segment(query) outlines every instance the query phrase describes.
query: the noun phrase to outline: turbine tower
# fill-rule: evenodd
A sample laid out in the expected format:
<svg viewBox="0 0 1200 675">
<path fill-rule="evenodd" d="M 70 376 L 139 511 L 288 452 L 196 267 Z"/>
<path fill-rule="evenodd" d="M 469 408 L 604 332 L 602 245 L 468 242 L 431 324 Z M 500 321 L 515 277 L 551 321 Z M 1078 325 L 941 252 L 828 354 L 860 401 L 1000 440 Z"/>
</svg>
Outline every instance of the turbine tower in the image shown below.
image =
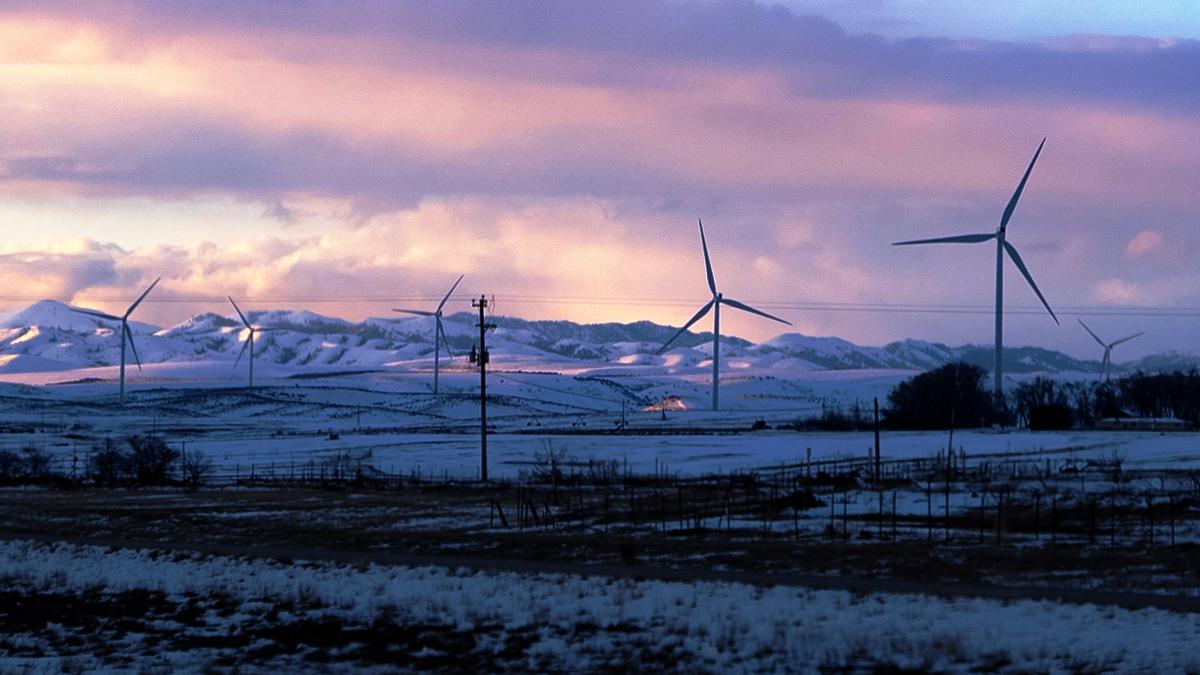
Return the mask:
<svg viewBox="0 0 1200 675">
<path fill-rule="evenodd" d="M 434 379 L 433 393 L 437 396 L 439 388 L 440 348 L 444 343 L 448 356 L 453 356 L 442 326 L 443 308 L 465 275 L 460 276 L 445 295 L 434 311 L 403 309 L 394 309 L 392 311 L 420 316 L 431 317 L 435 318 L 435 346 Z"/>
<path fill-rule="evenodd" d="M 242 323 L 248 331 L 248 336 L 247 340 L 243 342 L 243 346 L 234 364 L 235 369 L 239 363 L 242 357 L 249 350 L 249 365 L 248 388 L 253 388 L 253 382 L 254 371 L 253 367 L 255 354 L 254 349 L 254 343 L 257 332 L 273 329 L 269 328 L 264 328 L 251 324 L 231 296 L 227 296 Z"/>
<path fill-rule="evenodd" d="M 1111 356 L 1112 349 L 1118 345 L 1145 334 L 1141 332 L 1110 343 L 1106 343 L 1080 319 L 1077 319 L 1082 327 L 1087 331 L 1104 350 L 1101 368 L 1101 380 L 1106 382 L 1110 380 L 1112 367 Z"/>
<path fill-rule="evenodd" d="M 159 282 L 161 277 L 155 279 L 129 307 L 121 317 L 93 310 L 81 309 L 72 309 L 71 311 L 111 321 L 115 321 L 121 323 L 121 342 L 119 399 L 120 405 L 124 406 L 125 398 L 125 382 L 126 348 L 128 343 L 140 372 L 142 368 L 133 339 L 133 335 L 128 324 L 129 317 L 138 306 Z"/>
<path fill-rule="evenodd" d="M 712 382 L 712 410 L 718 411 L 720 312 L 720 307 L 724 305 L 788 325 L 793 325 L 787 321 L 730 298 L 726 298 L 717 289 L 703 230 L 702 221 L 698 221 L 708 285 L 713 298 L 701 308 L 683 327 L 661 346 L 657 353 L 662 354 L 671 343 L 707 314 L 710 310 L 714 310 L 712 360 L 713 369 Z"/>
<path fill-rule="evenodd" d="M 1038 287 L 1015 247 L 1007 241 L 1007 227 L 1033 168 L 1045 143 L 1043 138 L 1001 217 L 998 229 L 993 233 L 969 234 L 928 239 L 897 242 L 892 245 L 901 246 L 946 243 L 968 244 L 988 242 L 994 239 L 997 243 L 996 254 L 995 329 L 994 378 L 994 394 L 998 407 L 1003 400 L 1002 376 L 1003 322 L 1003 303 L 1004 257 L 1006 253 L 1024 277 L 1057 325 L 1059 321 Z"/>
</svg>

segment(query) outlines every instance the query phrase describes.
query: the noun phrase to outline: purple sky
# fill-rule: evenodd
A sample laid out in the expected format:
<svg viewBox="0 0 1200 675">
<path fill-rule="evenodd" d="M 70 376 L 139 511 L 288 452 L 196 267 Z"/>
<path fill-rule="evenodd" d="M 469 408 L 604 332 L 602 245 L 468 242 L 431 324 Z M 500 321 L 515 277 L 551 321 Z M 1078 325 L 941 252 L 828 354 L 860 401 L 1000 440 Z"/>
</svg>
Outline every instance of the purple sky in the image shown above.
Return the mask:
<svg viewBox="0 0 1200 675">
<path fill-rule="evenodd" d="M 892 248 L 894 240 L 992 230 L 1039 140 L 1049 139 L 1010 227 L 1010 236 L 1063 321 L 1061 329 L 1041 313 L 1014 268 L 1008 268 L 1008 344 L 1037 344 L 1091 357 L 1096 349 L 1074 320 L 1080 315 L 1105 337 L 1145 330 L 1117 359 L 1171 349 L 1194 351 L 1200 316 L 1200 242 L 1195 213 L 1200 164 L 1200 30 L 1172 2 L 1139 14 L 1115 2 L 1088 13 L 1068 2 L 1056 13 L 1022 2 L 994 21 L 907 3 L 752 2 L 392 3 L 352 1 L 274 4 L 234 2 L 8 3 L 0 17 L 0 221 L 9 235 L 0 247 L 0 275 L 7 308 L 46 296 L 114 310 L 156 275 L 165 280 L 140 319 L 167 324 L 206 309 L 226 311 L 215 299 L 231 293 L 253 308 L 297 306 L 352 318 L 383 314 L 400 299 L 433 298 L 464 272 L 463 294 L 495 293 L 500 311 L 533 318 L 683 322 L 706 297 L 695 218 L 704 217 L 718 281 L 725 293 L 787 317 L 801 331 L 874 344 L 907 337 L 990 344 L 993 250 L 988 246 Z M 724 330 L 758 340 L 775 335 L 776 325 L 729 314 Z M 918 312 L 932 306 L 965 306 L 976 314 Z"/>
</svg>

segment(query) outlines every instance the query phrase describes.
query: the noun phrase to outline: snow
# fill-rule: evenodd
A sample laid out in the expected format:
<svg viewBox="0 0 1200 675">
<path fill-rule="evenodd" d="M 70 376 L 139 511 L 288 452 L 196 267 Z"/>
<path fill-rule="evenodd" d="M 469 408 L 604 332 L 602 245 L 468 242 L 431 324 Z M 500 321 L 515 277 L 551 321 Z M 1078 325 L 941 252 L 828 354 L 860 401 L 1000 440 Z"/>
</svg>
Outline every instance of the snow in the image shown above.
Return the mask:
<svg viewBox="0 0 1200 675">
<path fill-rule="evenodd" d="M 686 583 L 548 574 L 487 573 L 448 569 L 277 562 L 56 544 L 48 545 L 9 541 L 0 543 L 0 575 L 12 588 L 35 592 L 112 594 L 141 589 L 161 592 L 174 601 L 217 595 L 231 600 L 239 609 L 224 616 L 208 613 L 200 630 L 209 634 L 227 633 L 258 621 L 287 622 L 306 615 L 334 617 L 346 628 L 384 622 L 434 625 L 474 632 L 478 649 L 497 658 L 507 632 L 527 634 L 533 642 L 515 665 L 520 669 L 593 670 L 626 653 L 669 653 L 675 666 L 683 670 L 817 672 L 820 668 L 889 666 L 927 671 L 965 671 L 999 663 L 1005 672 L 1195 672 L 1200 666 L 1200 616 L 1153 610 L 1135 610 L 1035 601 L 950 600 L 918 595 L 870 595 L 716 582 Z M 137 670 L 161 666 L 167 656 L 132 649 Z M 196 670 L 220 652 L 175 655 Z M 7 643 L 39 644 L 40 634 L 5 635 Z M 21 669 L 28 661 L 0 654 L 0 669 Z M 164 631 L 197 630 L 168 620 Z M 284 605 L 290 608 L 269 620 L 269 608 Z"/>
<path fill-rule="evenodd" d="M 681 376 L 711 367 L 711 343 L 707 336 L 689 333 L 681 335 L 664 357 L 656 352 L 676 330 L 650 323 L 581 325 L 563 321 L 528 321 L 507 317 L 495 317 L 500 327 L 491 334 L 491 348 L 495 362 L 526 358 L 596 367 L 600 364 L 656 366 Z M 358 323 L 305 311 L 281 310 L 246 311 L 254 324 L 272 329 L 259 336 L 258 362 L 280 365 L 326 364 L 353 367 L 375 367 L 418 359 L 433 352 L 433 320 L 427 317 L 370 318 Z M 958 359 L 978 360 L 983 346 L 953 347 L 908 339 L 880 347 L 859 346 L 837 337 L 815 337 L 790 332 L 756 345 L 732 336 L 722 336 L 727 369 L 781 375 L 815 369 L 872 369 L 923 370 Z M 58 361 L 73 367 L 93 367 L 117 362 L 119 337 L 109 322 L 73 312 L 69 306 L 53 301 L 42 301 L 22 310 L 5 314 L 0 322 L 0 350 Z M 143 363 L 206 361 L 217 363 L 234 358 L 240 346 L 240 321 L 229 307 L 224 314 L 204 312 L 165 329 L 132 322 Z M 1041 349 L 1016 347 L 1005 351 L 1012 354 L 1010 372 L 1028 375 L 1044 371 L 1079 378 L 1098 371 L 1100 364 Z M 446 316 L 443 324 L 454 350 L 464 354 L 476 338 L 475 315 L 463 312 Z M 1198 362 L 1194 355 L 1170 354 L 1147 358 L 1146 363 L 1160 369 L 1171 363 L 1185 368 Z"/>
</svg>

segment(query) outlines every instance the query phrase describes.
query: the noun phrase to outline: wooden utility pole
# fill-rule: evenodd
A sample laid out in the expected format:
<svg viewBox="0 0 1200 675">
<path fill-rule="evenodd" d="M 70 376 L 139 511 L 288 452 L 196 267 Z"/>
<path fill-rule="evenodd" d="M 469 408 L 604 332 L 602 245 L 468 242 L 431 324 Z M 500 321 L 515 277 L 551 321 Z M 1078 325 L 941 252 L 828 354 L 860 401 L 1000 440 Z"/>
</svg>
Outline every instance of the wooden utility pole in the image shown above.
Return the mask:
<svg viewBox="0 0 1200 675">
<path fill-rule="evenodd" d="M 479 321 L 477 325 L 480 331 L 478 352 L 473 346 L 469 357 L 471 363 L 478 363 L 480 376 L 481 461 L 480 476 L 482 482 L 488 482 L 487 436 L 486 389 L 486 368 L 489 361 L 489 354 L 486 347 L 486 331 L 497 327 L 487 322 L 485 312 L 489 305 L 487 297 L 482 294 L 478 300 L 472 300 L 472 306 L 479 309 Z"/>
<path fill-rule="evenodd" d="M 879 404 L 877 396 L 874 400 L 874 443 L 875 465 L 875 477 L 876 481 L 882 480 L 881 469 L 880 440 L 879 415 Z"/>
</svg>

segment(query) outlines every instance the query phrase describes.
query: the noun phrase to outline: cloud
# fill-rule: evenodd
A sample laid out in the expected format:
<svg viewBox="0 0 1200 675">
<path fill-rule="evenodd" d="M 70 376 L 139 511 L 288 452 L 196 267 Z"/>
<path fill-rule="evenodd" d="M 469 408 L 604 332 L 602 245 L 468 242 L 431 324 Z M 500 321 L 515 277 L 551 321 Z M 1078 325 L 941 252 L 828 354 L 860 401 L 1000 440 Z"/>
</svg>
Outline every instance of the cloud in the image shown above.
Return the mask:
<svg viewBox="0 0 1200 675">
<path fill-rule="evenodd" d="M 509 313 L 537 318 L 569 318 L 584 321 L 648 319 L 679 324 L 708 296 L 695 226 L 653 209 L 593 198 L 567 200 L 466 199 L 426 200 L 414 208 L 375 214 L 356 227 L 285 237 L 248 238 L 222 247 L 210 243 L 158 245 L 127 249 L 90 241 L 71 241 L 0 255 L 0 280 L 14 286 L 36 269 L 37 282 L 24 284 L 30 293 L 114 311 L 154 277 L 164 276 L 153 302 L 138 314 L 142 320 L 171 325 L 198 311 L 225 311 L 222 300 L 227 293 L 255 307 L 302 307 L 350 318 L 387 314 L 398 298 L 437 299 L 456 274 L 466 274 L 461 297 L 484 292 L 498 296 Z M 783 280 L 809 287 L 836 286 L 839 297 L 854 298 L 867 291 L 861 270 L 836 249 L 836 241 L 808 245 L 804 251 L 783 251 L 771 256 L 760 255 L 729 218 L 706 224 L 714 267 L 723 289 L 745 302 L 788 299 L 790 293 Z M 747 318 L 729 319 L 730 332 L 771 336 L 780 331 Z M 775 218 L 763 225 L 765 233 L 777 230 Z"/>
<path fill-rule="evenodd" d="M 1096 301 L 1107 304 L 1130 305 L 1149 304 L 1147 294 L 1138 284 L 1114 278 L 1096 281 L 1093 297 Z"/>
<path fill-rule="evenodd" d="M 1042 194 L 1120 201 L 1185 198 L 1200 152 L 1200 122 L 1173 108 L 1166 116 L 1142 88 L 1188 66 L 1189 44 L 1096 49 L 928 40 L 890 41 L 847 34 L 829 21 L 747 3 L 582 3 L 525 14 L 506 3 L 390 5 L 353 1 L 337 8 L 305 4 L 248 9 L 238 2 L 215 14 L 183 4 L 63 4 L 57 14 L 0 14 L 8 35 L 35 34 L 0 53 L 6 96 L 0 107 L 0 190 L 39 188 L 156 197 L 225 192 L 273 203 L 280 193 L 301 192 L 353 198 L 378 210 L 413 206 L 425 197 L 463 194 L 628 197 L 675 202 L 774 201 L 870 191 L 877 195 L 973 196 L 1010 182 L 1042 133 L 1052 137 L 1035 182 Z M 1198 88 L 1171 79 L 1170 101 L 1192 98 Z"/>
<path fill-rule="evenodd" d="M 80 238 L 60 241 L 46 246 L 25 250 L 0 252 L 0 286 L 8 290 L 5 295 L 21 303 L 28 303 L 44 298 L 69 297 L 78 289 L 115 283 L 121 279 L 117 261 L 125 252 L 118 247 Z"/>
<path fill-rule="evenodd" d="M 70 20 L 115 25 L 150 42 L 164 41 L 163 33 L 196 36 L 240 34 L 263 44 L 277 39 L 295 59 L 314 62 L 343 60 L 353 54 L 396 66 L 414 56 L 403 46 L 413 42 L 428 45 L 425 58 L 452 60 L 459 54 L 492 53 L 491 63 L 474 65 L 497 75 L 522 71 L 535 77 L 566 78 L 581 84 L 611 83 L 613 76 L 630 70 L 576 66 L 565 70 L 552 59 L 516 59 L 514 55 L 560 55 L 587 54 L 586 62 L 611 57 L 693 64 L 721 64 L 744 69 L 767 68 L 793 72 L 793 85 L 816 97 L 869 96 L 909 100 L 913 97 L 992 103 L 1017 99 L 1153 107 L 1187 114 L 1200 99 L 1188 76 L 1200 63 L 1200 41 L 1153 41 L 1130 39 L 1059 39 L 1048 43 L 918 38 L 889 40 L 873 35 L 851 35 L 829 19 L 796 13 L 783 7 L 741 0 L 689 3 L 666 0 L 600 0 L 522 9 L 502 0 L 469 3 L 381 3 L 375 0 L 324 3 L 247 4 L 243 3 L 134 2 L 108 5 L 89 2 L 55 3 L 57 16 Z M 301 35 L 306 48 L 294 47 Z M 46 12 L 39 3 L 28 10 Z"/>
<path fill-rule="evenodd" d="M 1200 174 L 1200 88 L 1188 77 L 1200 63 L 1197 43 L 1091 38 L 1042 43 L 883 38 L 849 34 L 831 21 L 750 2 L 579 2 L 524 11 L 510 3 L 292 3 L 66 2 L 7 4 L 0 21 L 0 224 L 32 242 L 8 252 L 45 260 L 38 294 L 83 298 L 121 295 L 165 271 L 164 300 L 234 292 L 267 300 L 339 290 L 349 301 L 337 311 L 355 315 L 383 308 L 382 289 L 437 294 L 437 276 L 464 270 L 479 291 L 556 297 L 526 302 L 520 311 L 593 320 L 647 318 L 679 322 L 691 312 L 669 304 L 639 310 L 634 298 L 704 298 L 693 223 L 704 217 L 722 285 L 742 300 L 989 303 L 977 274 L 987 251 L 891 250 L 889 241 L 967 231 L 991 231 L 1039 138 L 1049 139 L 1010 230 L 1052 304 L 1179 297 L 1187 272 L 1194 175 Z M 988 326 L 916 315 L 825 314 L 803 316 L 805 328 L 857 338 L 989 336 Z M 1101 242 L 1130 241 L 1129 221 L 1161 234 L 1173 245 L 1152 269 L 1126 264 L 1121 279 L 1098 283 L 1092 272 L 1127 260 Z M 47 252 L 64 233 L 122 245 L 112 254 Z M 566 296 L 607 297 L 607 305 L 559 303 Z M 1018 285 L 1014 302 L 1037 303 Z M 72 209 L 28 206 L 71 202 Z M 1016 340 L 1024 319 L 1010 321 Z"/>
<path fill-rule="evenodd" d="M 261 216 L 277 221 L 281 224 L 287 226 L 297 224 L 304 217 L 313 215 L 312 213 L 302 211 L 287 204 L 280 197 L 267 204 Z"/>
<path fill-rule="evenodd" d="M 1125 248 L 1125 253 L 1128 257 L 1135 258 L 1143 256 L 1158 250 L 1164 246 L 1165 242 L 1164 236 L 1161 232 L 1153 230 L 1142 230 L 1132 239 L 1128 243 Z"/>
</svg>

